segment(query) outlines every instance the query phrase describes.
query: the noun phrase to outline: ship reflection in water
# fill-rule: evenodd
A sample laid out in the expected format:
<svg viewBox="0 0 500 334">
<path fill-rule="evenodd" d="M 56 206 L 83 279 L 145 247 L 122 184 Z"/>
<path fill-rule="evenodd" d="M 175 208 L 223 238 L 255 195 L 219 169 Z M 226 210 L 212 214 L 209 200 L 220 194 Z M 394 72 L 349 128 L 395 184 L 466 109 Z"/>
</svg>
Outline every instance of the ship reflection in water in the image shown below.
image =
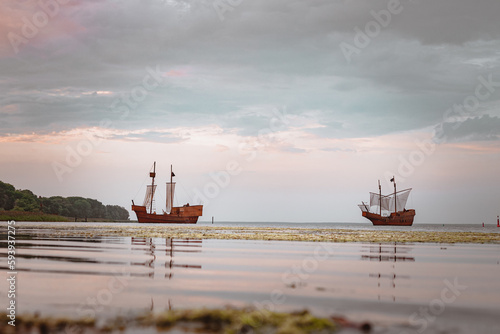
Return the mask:
<svg viewBox="0 0 500 334">
<path fill-rule="evenodd" d="M 365 252 L 368 248 L 369 255 L 362 254 L 361 258 L 362 260 L 377 261 L 385 261 L 396 262 L 409 261 L 414 262 L 415 258 L 412 256 L 408 256 L 408 254 L 411 254 L 411 247 L 404 245 L 399 245 L 395 243 L 394 245 L 383 244 L 364 246 L 362 251 Z"/>
<path fill-rule="evenodd" d="M 202 269 L 202 265 L 187 264 L 174 261 L 174 254 L 179 253 L 201 253 L 202 241 L 201 239 L 176 239 L 172 238 L 160 239 L 131 237 L 131 243 L 132 247 L 143 246 L 151 258 L 145 262 L 139 263 L 134 263 L 131 265 L 143 265 L 151 269 L 148 275 L 149 278 L 156 279 L 165 279 L 172 280 L 174 273 L 174 268 L 179 268 Z M 152 311 L 155 310 L 155 300 L 154 295 L 151 295 L 151 306 L 148 308 Z M 168 309 L 172 310 L 172 300 L 167 297 Z M 159 297 L 164 299 L 166 297 Z"/>
<path fill-rule="evenodd" d="M 173 268 L 183 268 L 202 269 L 202 265 L 185 264 L 174 262 L 174 253 L 201 253 L 202 241 L 201 239 L 177 239 L 169 238 L 163 239 L 143 238 L 131 237 L 131 246 L 144 246 L 151 258 L 145 262 L 141 263 L 130 263 L 133 265 L 143 265 L 151 269 L 148 275 L 151 278 L 156 278 L 160 277 L 164 278 L 173 279 Z"/>
<path fill-rule="evenodd" d="M 500 313 L 499 264 L 500 245 L 381 244 L 294 242 L 238 240 L 206 240 L 129 237 L 56 237 L 28 232 L 17 236 L 16 247 L 19 292 L 17 301 L 24 312 L 76 317 L 92 314 L 96 316 L 119 315 L 134 312 L 138 313 L 153 309 L 157 311 L 173 308 L 223 307 L 229 305 L 237 307 L 271 305 L 277 310 L 301 310 L 306 308 L 320 315 L 343 314 L 389 314 L 407 321 L 409 314 L 439 297 L 446 281 L 458 280 L 459 284 L 469 287 L 445 311 L 452 315 L 454 307 L 466 309 L 473 314 L 474 306 Z M 7 249 L 3 241 L 0 250 L 0 269 L 6 270 Z M 0 285 L 7 292 L 6 279 Z"/>
<path fill-rule="evenodd" d="M 393 244 L 386 244 L 370 245 L 364 246 L 362 252 L 370 253 L 361 255 L 361 260 L 384 262 L 390 262 L 394 263 L 392 266 L 393 271 L 388 273 L 380 272 L 376 273 L 370 272 L 368 277 L 375 279 L 377 282 L 377 287 L 382 291 L 378 295 L 378 300 L 391 300 L 392 302 L 396 302 L 396 295 L 390 292 L 391 289 L 387 289 L 387 287 L 394 289 L 396 289 L 396 285 L 404 285 L 406 280 L 406 286 L 408 286 L 408 281 L 411 277 L 407 275 L 396 274 L 396 262 L 414 262 L 415 258 L 411 256 L 412 247 L 395 243 Z"/>
</svg>

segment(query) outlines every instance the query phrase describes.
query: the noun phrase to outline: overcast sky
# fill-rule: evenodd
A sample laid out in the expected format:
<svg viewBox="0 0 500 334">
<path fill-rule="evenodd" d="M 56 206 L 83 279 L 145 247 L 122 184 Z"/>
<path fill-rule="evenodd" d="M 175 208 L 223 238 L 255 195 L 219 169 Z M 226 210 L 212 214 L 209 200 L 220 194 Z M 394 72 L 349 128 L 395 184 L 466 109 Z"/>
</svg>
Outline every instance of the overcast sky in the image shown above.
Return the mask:
<svg viewBox="0 0 500 334">
<path fill-rule="evenodd" d="M 141 203 L 149 169 L 156 160 L 160 183 L 167 180 L 172 163 L 178 184 L 177 204 L 203 202 L 205 220 L 259 221 L 334 222 L 366 222 L 356 204 L 369 199 L 368 191 L 377 191 L 377 179 L 382 180 L 383 192 L 393 191 L 388 179 L 394 175 L 399 188 L 414 188 L 407 207 L 416 209 L 415 223 L 493 223 L 500 212 L 500 24 L 500 0 L 202 0 L 198 1 L 154 0 L 4 0 L 0 2 L 0 180 L 43 196 L 78 195 L 129 208 L 131 198 Z M 161 208 L 164 200 L 159 196 L 156 205 Z"/>
</svg>

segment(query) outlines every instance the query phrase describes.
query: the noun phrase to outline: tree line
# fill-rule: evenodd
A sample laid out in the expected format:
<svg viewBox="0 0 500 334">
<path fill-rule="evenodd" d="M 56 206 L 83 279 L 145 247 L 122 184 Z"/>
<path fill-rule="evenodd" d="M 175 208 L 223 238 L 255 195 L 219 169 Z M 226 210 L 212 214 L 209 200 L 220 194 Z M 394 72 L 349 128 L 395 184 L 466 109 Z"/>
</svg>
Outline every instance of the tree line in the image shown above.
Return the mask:
<svg viewBox="0 0 500 334">
<path fill-rule="evenodd" d="M 0 181 L 0 210 L 11 211 L 44 212 L 42 213 L 52 214 L 79 219 L 84 219 L 93 218 L 111 220 L 129 220 L 129 212 L 124 208 L 117 205 L 104 205 L 100 202 L 94 199 L 79 197 L 75 196 L 66 198 L 61 196 L 45 197 L 37 196 L 29 190 L 17 190 L 13 185 Z"/>
</svg>

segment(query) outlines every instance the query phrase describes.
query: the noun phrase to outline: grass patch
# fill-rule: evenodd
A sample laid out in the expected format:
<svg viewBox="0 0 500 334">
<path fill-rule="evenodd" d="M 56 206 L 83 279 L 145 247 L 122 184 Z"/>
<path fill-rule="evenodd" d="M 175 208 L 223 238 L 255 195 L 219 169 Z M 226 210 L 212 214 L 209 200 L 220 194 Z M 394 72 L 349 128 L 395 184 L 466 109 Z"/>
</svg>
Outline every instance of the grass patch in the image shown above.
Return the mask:
<svg viewBox="0 0 500 334">
<path fill-rule="evenodd" d="M 283 334 L 334 333 L 338 327 L 332 319 L 315 317 L 306 311 L 291 313 L 281 313 L 264 310 L 260 311 L 253 308 L 238 309 L 234 308 L 226 308 L 224 309 L 202 309 L 170 310 L 159 314 L 149 313 L 129 318 L 118 317 L 108 320 L 103 324 L 97 325 L 94 320 L 45 317 L 26 315 L 16 317 L 16 327 L 12 327 L 4 321 L 0 323 L 0 332 L 7 334 L 14 333 L 71 333 L 75 332 L 96 333 L 109 333 L 129 329 L 133 329 L 140 333 L 140 329 L 154 328 L 159 332 L 175 330 L 187 333 L 215 333 L 236 334 L 240 333 L 271 334 Z M 5 313 L 0 313 L 0 317 L 7 318 Z"/>
<path fill-rule="evenodd" d="M 14 211 L 0 211 L 0 221 L 11 221 L 11 220 L 23 222 L 66 222 L 71 221 L 69 218 L 62 216 L 50 214 L 45 214 L 41 212 L 36 212 Z"/>
</svg>

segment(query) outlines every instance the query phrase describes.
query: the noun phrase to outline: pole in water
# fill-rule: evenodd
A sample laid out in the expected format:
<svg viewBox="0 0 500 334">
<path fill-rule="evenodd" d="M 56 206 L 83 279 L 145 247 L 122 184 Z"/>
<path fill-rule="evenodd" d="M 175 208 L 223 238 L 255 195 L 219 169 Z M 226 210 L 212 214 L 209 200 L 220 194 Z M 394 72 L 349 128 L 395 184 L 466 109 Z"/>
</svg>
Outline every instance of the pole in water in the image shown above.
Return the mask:
<svg viewBox="0 0 500 334">
<path fill-rule="evenodd" d="M 212 225 L 214 222 L 214 216 L 212 216 Z"/>
</svg>

